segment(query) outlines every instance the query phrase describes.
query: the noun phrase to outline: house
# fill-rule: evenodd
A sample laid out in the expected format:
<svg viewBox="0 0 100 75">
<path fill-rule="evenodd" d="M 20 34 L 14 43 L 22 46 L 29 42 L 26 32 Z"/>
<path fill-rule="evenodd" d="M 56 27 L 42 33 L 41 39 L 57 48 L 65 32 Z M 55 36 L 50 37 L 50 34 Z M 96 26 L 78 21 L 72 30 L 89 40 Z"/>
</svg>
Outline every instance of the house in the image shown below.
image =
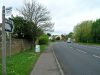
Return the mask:
<svg viewBox="0 0 100 75">
<path fill-rule="evenodd" d="M 51 35 L 53 36 L 49 37 L 50 40 L 55 39 L 58 37 L 60 37 L 60 40 L 63 38 L 59 35 Z"/>
</svg>

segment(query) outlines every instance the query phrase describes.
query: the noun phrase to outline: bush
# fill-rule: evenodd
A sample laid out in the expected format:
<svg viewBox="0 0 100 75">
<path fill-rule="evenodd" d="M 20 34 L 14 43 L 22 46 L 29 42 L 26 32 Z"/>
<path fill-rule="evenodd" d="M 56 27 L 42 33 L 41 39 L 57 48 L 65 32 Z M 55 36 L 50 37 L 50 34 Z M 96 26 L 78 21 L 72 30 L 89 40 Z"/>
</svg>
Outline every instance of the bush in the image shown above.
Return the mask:
<svg viewBox="0 0 100 75">
<path fill-rule="evenodd" d="M 56 40 L 60 40 L 60 37 L 57 37 Z"/>
<path fill-rule="evenodd" d="M 49 40 L 47 35 L 43 35 L 39 37 L 39 45 L 43 45 L 48 44 Z"/>
<path fill-rule="evenodd" d="M 53 39 L 50 41 L 54 42 L 57 40 Z"/>
</svg>

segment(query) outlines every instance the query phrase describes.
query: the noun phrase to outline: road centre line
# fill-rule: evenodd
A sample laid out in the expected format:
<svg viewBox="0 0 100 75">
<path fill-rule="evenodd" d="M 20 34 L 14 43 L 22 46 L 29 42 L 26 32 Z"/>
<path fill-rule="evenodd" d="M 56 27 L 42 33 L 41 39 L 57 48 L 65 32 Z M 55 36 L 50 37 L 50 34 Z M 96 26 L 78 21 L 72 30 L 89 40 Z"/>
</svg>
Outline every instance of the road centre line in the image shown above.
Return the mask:
<svg viewBox="0 0 100 75">
<path fill-rule="evenodd" d="M 79 51 L 83 53 L 87 53 L 87 52 L 77 49 Z"/>
<path fill-rule="evenodd" d="M 99 58 L 100 58 L 100 56 L 98 56 L 94 54 L 93 55 L 94 57 Z"/>
<path fill-rule="evenodd" d="M 88 53 L 87 52 L 77 49 L 75 50 L 79 50 L 77 51 L 84 53 Z M 72 47 L 70 46 L 70 48 L 74 48 Z"/>
<path fill-rule="evenodd" d="M 69 47 L 72 48 L 74 47 Z"/>
<path fill-rule="evenodd" d="M 77 49 L 75 50 L 79 50 L 77 51 L 84 53 L 88 53 L 87 52 Z M 74 47 L 69 47 L 72 48 Z"/>
</svg>

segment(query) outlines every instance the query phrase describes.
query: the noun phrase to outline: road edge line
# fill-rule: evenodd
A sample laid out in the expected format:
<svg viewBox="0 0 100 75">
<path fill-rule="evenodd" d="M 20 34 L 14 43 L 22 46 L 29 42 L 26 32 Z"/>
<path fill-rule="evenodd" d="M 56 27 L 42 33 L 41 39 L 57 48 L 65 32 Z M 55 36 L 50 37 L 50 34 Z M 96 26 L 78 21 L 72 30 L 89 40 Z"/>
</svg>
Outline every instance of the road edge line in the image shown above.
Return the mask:
<svg viewBox="0 0 100 75">
<path fill-rule="evenodd" d="M 52 51 L 55 58 L 55 60 L 59 69 L 61 75 L 64 75 L 64 73 L 58 60 L 55 54 L 53 48 Z"/>
</svg>

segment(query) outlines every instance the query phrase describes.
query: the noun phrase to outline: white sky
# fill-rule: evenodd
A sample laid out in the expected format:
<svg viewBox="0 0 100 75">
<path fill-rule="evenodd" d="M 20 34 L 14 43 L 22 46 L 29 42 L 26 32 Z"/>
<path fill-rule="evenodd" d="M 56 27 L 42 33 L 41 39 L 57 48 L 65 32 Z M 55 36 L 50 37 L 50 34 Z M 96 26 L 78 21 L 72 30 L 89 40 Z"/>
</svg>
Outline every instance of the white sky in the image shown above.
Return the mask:
<svg viewBox="0 0 100 75">
<path fill-rule="evenodd" d="M 47 8 L 51 13 L 52 21 L 55 23 L 54 28 L 55 29 L 53 33 L 54 34 L 66 34 L 72 31 L 73 31 L 74 26 L 78 24 L 76 23 L 80 23 L 81 21 L 88 20 L 94 20 L 100 18 L 100 0 L 35 0 L 37 1 L 46 7 L 47 7 Z M 23 4 L 24 0 L 0 0 L 0 23 L 1 21 L 1 11 L 3 3 L 6 7 L 12 6 L 13 8 L 13 14 L 15 15 L 19 15 L 19 14 L 16 9 L 17 8 L 21 8 L 19 7 L 23 6 L 24 2 Z M 28 0 L 30 1 L 32 0 Z"/>
</svg>

